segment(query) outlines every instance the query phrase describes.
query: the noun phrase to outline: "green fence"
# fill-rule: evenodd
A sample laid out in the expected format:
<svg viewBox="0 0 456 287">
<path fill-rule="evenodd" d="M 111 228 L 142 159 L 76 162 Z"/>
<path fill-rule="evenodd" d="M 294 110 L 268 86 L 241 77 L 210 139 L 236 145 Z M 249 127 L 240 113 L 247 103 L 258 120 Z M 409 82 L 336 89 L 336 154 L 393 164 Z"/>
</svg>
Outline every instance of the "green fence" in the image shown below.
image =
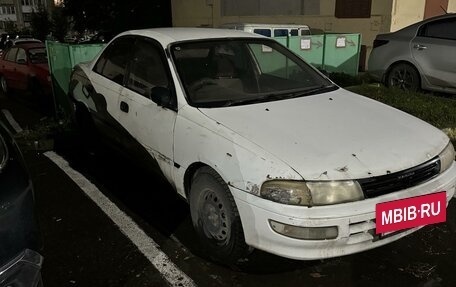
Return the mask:
<svg viewBox="0 0 456 287">
<path fill-rule="evenodd" d="M 360 51 L 361 49 L 361 34 L 326 34 L 324 35 L 300 36 L 289 36 L 286 41 L 281 37 L 276 39 L 282 44 L 286 43 L 288 48 L 290 49 L 300 56 L 310 64 L 320 69 L 330 72 L 341 72 L 352 75 L 357 75 L 358 73 Z"/>
<path fill-rule="evenodd" d="M 48 41 L 46 43 L 47 52 L 49 60 L 50 73 L 52 78 L 53 92 L 55 101 L 57 116 L 62 117 L 68 116 L 71 112 L 71 103 L 67 95 L 68 91 L 70 77 L 73 67 L 79 63 L 92 60 L 104 46 L 104 44 L 96 44 L 74 45 L 63 43 Z"/>
</svg>

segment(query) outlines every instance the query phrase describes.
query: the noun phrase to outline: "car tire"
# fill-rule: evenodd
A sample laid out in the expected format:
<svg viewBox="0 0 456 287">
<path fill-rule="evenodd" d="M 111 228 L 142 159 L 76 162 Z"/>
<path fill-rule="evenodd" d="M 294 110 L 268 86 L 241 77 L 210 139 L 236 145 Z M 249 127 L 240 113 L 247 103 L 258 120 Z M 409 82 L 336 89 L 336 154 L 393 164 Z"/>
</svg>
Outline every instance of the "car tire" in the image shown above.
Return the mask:
<svg viewBox="0 0 456 287">
<path fill-rule="evenodd" d="M 87 107 L 80 103 L 76 103 L 75 106 L 74 120 L 81 136 L 81 142 L 85 150 L 91 153 L 98 151 L 98 141 L 99 143 L 98 134 L 95 125 L 89 111 L 88 111 Z"/>
<path fill-rule="evenodd" d="M 29 87 L 28 89 L 32 98 L 38 105 L 41 112 L 47 115 L 52 115 L 53 113 L 53 104 L 50 99 L 51 99 L 48 94 L 47 96 L 42 86 L 37 79 L 31 79 L 29 82 Z"/>
<path fill-rule="evenodd" d="M 409 64 L 401 63 L 402 64 L 397 64 L 392 67 L 388 73 L 386 81 L 386 85 L 389 87 L 399 88 L 399 89 L 410 92 L 415 92 L 420 90 L 420 76 L 416 68 Z"/>
<path fill-rule="evenodd" d="M 6 79 L 3 75 L 1 76 L 0 77 L 0 85 L 1 91 L 5 96 L 8 95 L 9 88 L 8 87 Z"/>
<path fill-rule="evenodd" d="M 238 260 L 249 254 L 250 248 L 247 244 L 246 245 L 241 220 L 234 199 L 228 187 L 219 174 L 209 167 L 204 167 L 199 169 L 193 179 L 189 197 L 190 209 L 193 225 L 204 248 L 204 250 L 211 259 L 222 264 L 235 265 Z"/>
</svg>

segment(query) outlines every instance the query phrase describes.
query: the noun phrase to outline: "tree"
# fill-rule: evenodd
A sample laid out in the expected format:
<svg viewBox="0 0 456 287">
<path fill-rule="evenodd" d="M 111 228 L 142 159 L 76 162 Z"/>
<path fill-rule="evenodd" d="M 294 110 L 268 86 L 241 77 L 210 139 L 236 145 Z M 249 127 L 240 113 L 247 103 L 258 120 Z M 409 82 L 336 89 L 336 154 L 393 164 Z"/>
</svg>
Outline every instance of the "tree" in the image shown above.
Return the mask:
<svg viewBox="0 0 456 287">
<path fill-rule="evenodd" d="M 5 20 L 7 21 L 4 21 L 4 30 L 7 32 L 5 33 L 12 34 L 17 33 L 17 27 L 14 21 L 9 20 Z"/>
<path fill-rule="evenodd" d="M 40 40 L 44 41 L 49 33 L 51 28 L 51 24 L 48 13 L 44 6 L 40 5 L 37 11 L 32 11 L 31 18 L 31 30 L 33 37 L 34 37 Z"/>
<path fill-rule="evenodd" d="M 65 14 L 64 7 L 60 6 L 56 6 L 53 11 L 52 14 L 51 19 L 52 27 L 51 31 L 52 31 L 54 37 L 59 41 L 63 42 L 65 37 L 67 34 L 69 30 L 69 22 L 66 15 Z"/>
<path fill-rule="evenodd" d="M 169 0 L 99 0 L 95 1 L 91 0 L 64 0 L 65 13 L 72 18 L 75 30 L 82 32 L 87 29 L 90 30 L 99 30 L 110 31 L 116 33 L 126 30 L 134 29 L 169 26 L 171 25 L 171 9 Z"/>
</svg>

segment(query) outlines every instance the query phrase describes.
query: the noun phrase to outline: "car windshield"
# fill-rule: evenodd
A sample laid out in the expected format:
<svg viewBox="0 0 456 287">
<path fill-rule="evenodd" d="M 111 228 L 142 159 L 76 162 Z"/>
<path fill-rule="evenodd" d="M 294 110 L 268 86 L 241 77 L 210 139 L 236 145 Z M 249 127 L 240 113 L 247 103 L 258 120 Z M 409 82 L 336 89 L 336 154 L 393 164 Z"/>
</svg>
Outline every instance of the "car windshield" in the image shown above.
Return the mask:
<svg viewBox="0 0 456 287">
<path fill-rule="evenodd" d="M 33 48 L 35 49 L 30 49 L 28 50 L 29 56 L 31 63 L 36 64 L 41 64 L 46 63 L 48 62 L 47 55 L 45 48 Z"/>
<path fill-rule="evenodd" d="M 276 41 L 267 39 L 244 39 L 231 39 L 185 42 L 174 44 L 171 49 L 176 67 L 187 94 L 187 99 L 191 105 L 198 107 L 217 107 L 249 104 L 290 98 L 316 94 L 336 89 L 338 88 L 322 76 L 298 57 Z"/>
</svg>

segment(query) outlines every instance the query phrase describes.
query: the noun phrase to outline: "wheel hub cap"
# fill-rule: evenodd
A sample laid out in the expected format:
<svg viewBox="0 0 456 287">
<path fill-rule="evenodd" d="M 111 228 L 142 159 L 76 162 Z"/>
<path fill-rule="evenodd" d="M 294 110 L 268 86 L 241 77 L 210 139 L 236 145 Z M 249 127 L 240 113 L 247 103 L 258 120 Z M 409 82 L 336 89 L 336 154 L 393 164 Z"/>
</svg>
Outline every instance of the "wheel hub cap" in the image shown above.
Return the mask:
<svg viewBox="0 0 456 287">
<path fill-rule="evenodd" d="M 226 215 L 226 211 L 223 204 L 218 197 L 214 192 L 210 191 L 211 192 L 207 192 L 204 198 L 204 204 L 202 210 L 202 214 L 203 227 L 207 236 L 217 240 L 221 242 L 225 241 L 229 238 L 228 221 Z"/>
</svg>

